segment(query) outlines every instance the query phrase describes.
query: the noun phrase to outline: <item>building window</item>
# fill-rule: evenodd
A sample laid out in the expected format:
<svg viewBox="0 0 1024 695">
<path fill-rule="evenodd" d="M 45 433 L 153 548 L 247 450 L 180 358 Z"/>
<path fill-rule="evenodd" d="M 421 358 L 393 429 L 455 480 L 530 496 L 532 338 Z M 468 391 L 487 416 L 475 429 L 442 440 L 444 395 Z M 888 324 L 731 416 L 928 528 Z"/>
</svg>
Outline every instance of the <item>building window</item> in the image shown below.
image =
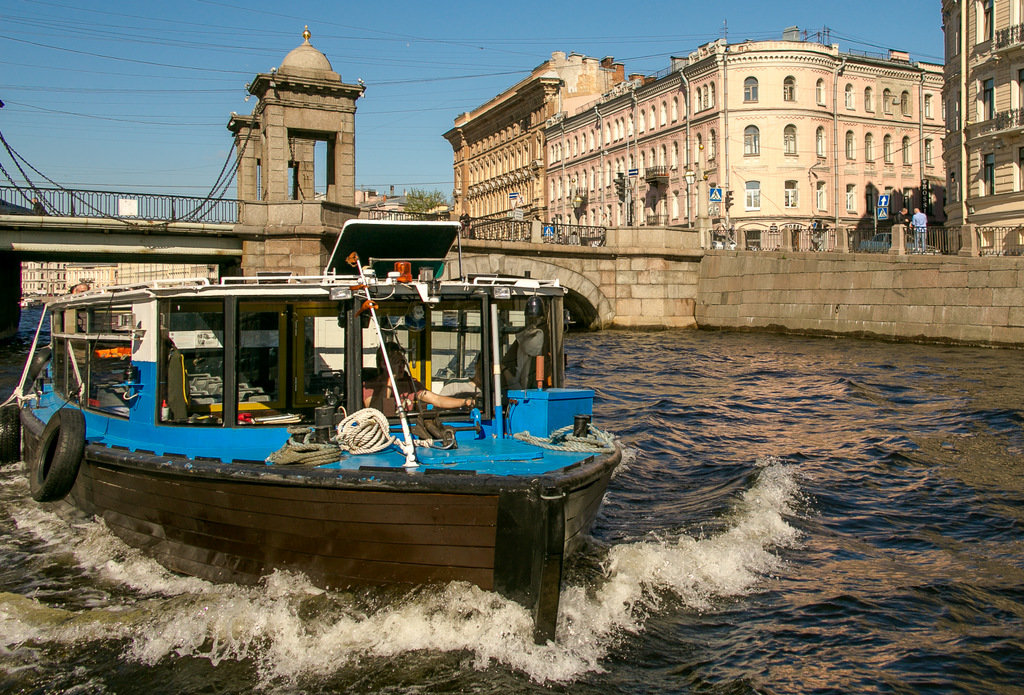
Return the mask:
<svg viewBox="0 0 1024 695">
<path fill-rule="evenodd" d="M 750 125 L 745 128 L 744 133 L 744 156 L 754 156 L 759 155 L 759 131 L 756 126 Z"/>
<path fill-rule="evenodd" d="M 887 134 L 883 138 L 883 160 L 885 164 L 893 164 L 892 139 L 891 135 Z"/>
<path fill-rule="evenodd" d="M 784 153 L 787 155 L 797 155 L 796 132 L 796 127 L 793 125 L 787 125 L 784 130 Z"/>
<path fill-rule="evenodd" d="M 816 205 L 818 210 L 822 211 L 827 210 L 828 206 L 827 201 L 827 192 L 826 183 L 822 181 L 818 181 L 816 187 Z"/>
<path fill-rule="evenodd" d="M 931 94 L 926 94 L 924 97 L 924 117 L 930 119 L 934 118 L 933 109 L 933 98 Z"/>
<path fill-rule="evenodd" d="M 761 204 L 760 181 L 747 181 L 745 187 L 745 207 L 747 211 L 760 210 Z"/>
<path fill-rule="evenodd" d="M 650 112 L 650 126 L 651 130 L 654 130 L 656 123 L 656 107 L 652 104 Z"/>
<path fill-rule="evenodd" d="M 818 79 L 815 86 L 815 90 L 816 102 L 820 105 L 825 105 L 825 84 L 823 79 Z"/>
<path fill-rule="evenodd" d="M 925 163 L 928 167 L 933 165 L 933 142 L 930 138 L 925 140 L 924 151 Z"/>
<path fill-rule="evenodd" d="M 847 84 L 845 88 L 845 107 L 849 110 L 853 110 L 855 107 L 855 102 L 854 89 L 852 84 Z"/>
<path fill-rule="evenodd" d="M 745 78 L 744 83 L 744 102 L 758 102 L 758 80 L 753 76 Z"/>
<path fill-rule="evenodd" d="M 873 91 L 871 87 L 866 87 L 864 91 L 864 105 L 865 111 L 870 112 L 874 112 Z"/>
<path fill-rule="evenodd" d="M 794 76 L 788 76 L 784 79 L 783 94 L 784 101 L 788 101 L 791 102 L 796 100 L 796 82 Z"/>
<path fill-rule="evenodd" d="M 980 25 L 982 33 L 978 41 L 989 41 L 993 39 L 994 33 L 993 8 L 994 0 L 983 0 L 982 5 L 982 15 Z"/>
<path fill-rule="evenodd" d="M 846 189 L 846 209 L 848 213 L 856 213 L 855 184 L 847 184 Z"/>
<path fill-rule="evenodd" d="M 846 158 L 849 160 L 855 160 L 856 156 L 855 149 L 855 136 L 853 131 L 846 131 L 845 142 L 845 146 Z"/>
<path fill-rule="evenodd" d="M 893 107 L 892 99 L 893 101 L 892 92 L 888 89 L 883 90 L 883 113 L 889 115 L 893 114 L 892 105 Z"/>
<path fill-rule="evenodd" d="M 703 141 L 702 136 L 698 133 L 696 137 L 696 156 L 695 160 L 700 168 L 703 168 L 704 160 L 704 154 Z"/>
<path fill-rule="evenodd" d="M 902 162 L 905 167 L 911 165 L 911 155 L 910 150 L 911 146 L 910 142 L 910 138 L 905 136 L 902 140 Z"/>
<path fill-rule="evenodd" d="M 995 157 L 993 153 L 984 154 L 983 179 L 984 188 L 983 195 L 990 196 L 995 194 Z"/>
<path fill-rule="evenodd" d="M 660 125 L 662 126 L 666 125 L 667 121 L 667 106 L 666 102 L 661 102 L 660 119 Z"/>
<path fill-rule="evenodd" d="M 707 154 L 709 160 L 714 160 L 716 155 L 717 143 L 717 138 L 715 130 L 711 130 L 709 134 L 708 151 L 708 156 Z"/>
<path fill-rule="evenodd" d="M 673 169 L 678 169 L 678 161 L 679 147 L 678 142 L 673 142 L 671 154 L 671 165 Z"/>
<path fill-rule="evenodd" d="M 678 119 L 678 112 L 679 102 L 678 97 L 673 97 L 671 108 L 671 118 L 672 122 L 676 122 Z"/>
<path fill-rule="evenodd" d="M 639 113 L 638 132 L 642 133 L 646 131 L 646 117 L 642 109 Z"/>
<path fill-rule="evenodd" d="M 826 146 L 825 129 L 819 126 L 816 131 L 815 143 L 816 157 L 826 157 Z"/>
<path fill-rule="evenodd" d="M 1018 148 L 1017 175 L 1017 190 L 1024 190 L 1024 147 Z"/>
<path fill-rule="evenodd" d="M 865 135 L 864 153 L 865 151 L 865 162 L 874 162 L 873 134 L 869 133 Z"/>
<path fill-rule="evenodd" d="M 900 100 L 901 114 L 904 116 L 910 116 L 911 114 L 910 99 L 909 92 L 903 91 L 901 94 Z"/>
<path fill-rule="evenodd" d="M 792 209 L 798 207 L 798 196 L 797 181 L 793 180 L 785 180 L 784 199 L 784 207 Z"/>
<path fill-rule="evenodd" d="M 982 120 L 992 120 L 995 116 L 994 80 L 990 78 L 984 81 L 982 85 Z"/>
</svg>

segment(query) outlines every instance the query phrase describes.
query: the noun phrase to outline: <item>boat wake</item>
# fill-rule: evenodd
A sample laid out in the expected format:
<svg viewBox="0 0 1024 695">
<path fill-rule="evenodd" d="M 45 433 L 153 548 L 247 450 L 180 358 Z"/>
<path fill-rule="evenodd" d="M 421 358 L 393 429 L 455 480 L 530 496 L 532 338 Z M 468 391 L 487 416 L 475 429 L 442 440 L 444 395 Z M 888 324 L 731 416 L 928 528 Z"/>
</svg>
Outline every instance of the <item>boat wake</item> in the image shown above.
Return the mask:
<svg viewBox="0 0 1024 695">
<path fill-rule="evenodd" d="M 265 685 L 314 681 L 380 659 L 447 653 L 469 654 L 472 667 L 482 670 L 498 666 L 520 671 L 536 682 L 570 682 L 589 672 L 603 671 L 602 661 L 617 644 L 644 629 L 645 620 L 672 599 L 688 611 L 714 611 L 717 601 L 749 594 L 784 565 L 774 551 L 795 544 L 799 532 L 785 520 L 798 494 L 795 471 L 776 459 L 761 461 L 754 483 L 733 503 L 721 532 L 701 539 L 678 533 L 620 543 L 608 549 L 599 580 L 563 587 L 557 643 L 533 644 L 531 615 L 520 605 L 465 583 L 418 590 L 397 598 L 320 590 L 300 576 L 278 571 L 258 587 L 219 585 L 175 575 L 113 537 L 101 523 L 71 523 L 32 504 L 25 489 L 9 510 L 19 530 L 44 540 L 47 552 L 73 554 L 75 564 L 95 582 L 120 587 L 105 594 L 106 602 L 59 609 L 43 598 L 17 593 L 0 593 L 0 666 L 26 645 L 54 644 L 65 649 L 80 648 L 85 642 L 114 640 L 123 642 L 123 658 L 151 665 L 181 657 L 204 658 L 215 665 L 228 659 L 254 663 Z"/>
</svg>

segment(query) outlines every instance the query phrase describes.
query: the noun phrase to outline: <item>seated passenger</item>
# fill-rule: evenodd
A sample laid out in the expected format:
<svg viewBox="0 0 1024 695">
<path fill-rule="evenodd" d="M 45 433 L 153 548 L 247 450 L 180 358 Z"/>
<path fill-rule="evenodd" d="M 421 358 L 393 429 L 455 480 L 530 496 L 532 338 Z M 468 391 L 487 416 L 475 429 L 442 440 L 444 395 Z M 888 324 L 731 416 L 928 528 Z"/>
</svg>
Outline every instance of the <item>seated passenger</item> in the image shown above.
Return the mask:
<svg viewBox="0 0 1024 695">
<path fill-rule="evenodd" d="M 415 408 L 417 402 L 443 409 L 470 407 L 474 406 L 474 399 L 443 396 L 426 389 L 421 382 L 412 377 L 409 372 L 403 348 L 397 343 L 390 342 L 386 344 L 387 356 L 392 368 L 404 410 L 408 412 Z M 377 355 L 378 375 L 363 384 L 363 407 L 375 408 L 389 417 L 397 416 L 395 399 L 392 393 L 384 360 L 383 348 Z"/>
<path fill-rule="evenodd" d="M 167 380 L 167 405 L 169 410 L 170 420 L 181 421 L 188 419 L 190 400 L 190 391 L 184 356 L 169 338 L 171 347 L 168 357 Z"/>
</svg>

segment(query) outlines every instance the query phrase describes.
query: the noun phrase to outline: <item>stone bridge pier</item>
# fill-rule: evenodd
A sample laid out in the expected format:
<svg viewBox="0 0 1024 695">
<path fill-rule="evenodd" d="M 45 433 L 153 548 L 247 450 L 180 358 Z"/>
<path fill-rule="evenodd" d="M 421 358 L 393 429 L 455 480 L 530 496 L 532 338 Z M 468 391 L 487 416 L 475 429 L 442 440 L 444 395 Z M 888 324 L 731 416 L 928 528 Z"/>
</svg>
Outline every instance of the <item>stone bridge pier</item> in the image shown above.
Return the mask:
<svg viewBox="0 0 1024 695">
<path fill-rule="evenodd" d="M 649 227 L 608 229 L 605 246 L 598 247 L 561 245 L 538 242 L 508 242 L 462 239 L 462 273 L 466 275 L 496 273 L 511 276 L 558 280 L 567 290 L 565 305 L 577 327 L 593 329 L 610 328 L 695 328 L 695 307 L 700 264 L 703 253 L 698 247 L 697 231 Z M 454 251 L 447 265 L 448 278 L 459 276 L 458 256 Z"/>
</svg>

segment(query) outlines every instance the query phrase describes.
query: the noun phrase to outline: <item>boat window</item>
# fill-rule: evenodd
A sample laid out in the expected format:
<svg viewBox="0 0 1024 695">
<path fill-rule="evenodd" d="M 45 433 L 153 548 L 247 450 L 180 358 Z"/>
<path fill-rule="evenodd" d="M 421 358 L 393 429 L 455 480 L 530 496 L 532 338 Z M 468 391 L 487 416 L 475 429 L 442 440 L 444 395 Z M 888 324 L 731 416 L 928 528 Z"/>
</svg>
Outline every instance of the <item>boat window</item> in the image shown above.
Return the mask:
<svg viewBox="0 0 1024 695">
<path fill-rule="evenodd" d="M 482 357 L 485 344 L 482 331 L 482 310 L 480 302 L 468 300 L 459 302 L 447 302 L 431 308 L 429 313 L 430 321 L 429 345 L 431 390 L 446 396 L 475 396 L 481 393 L 486 374 Z"/>
<path fill-rule="evenodd" d="M 266 422 L 265 418 L 280 416 L 279 409 L 284 407 L 283 388 L 286 376 L 282 350 L 282 336 L 286 336 L 286 313 L 278 306 L 250 303 L 240 303 L 238 313 L 237 390 L 239 414 L 250 413 L 252 423 Z"/>
<path fill-rule="evenodd" d="M 556 368 L 552 359 L 552 308 L 550 299 L 541 296 L 521 297 L 499 302 L 499 351 L 501 355 L 502 390 L 547 388 L 558 385 L 555 381 Z M 539 359 L 543 365 L 538 371 Z"/>
<path fill-rule="evenodd" d="M 55 390 L 65 397 L 79 402 L 82 407 L 102 411 L 110 415 L 127 417 L 130 404 L 137 392 L 131 387 L 137 381 L 131 360 L 134 319 L 131 306 L 109 304 L 98 308 L 76 308 L 54 313 L 52 317 L 53 335 L 53 363 L 51 368 Z"/>
<path fill-rule="evenodd" d="M 172 301 L 165 306 L 161 319 L 165 339 L 161 341 L 161 364 L 165 368 L 161 378 L 162 394 L 161 421 L 208 425 L 222 424 L 223 401 L 224 323 L 222 302 Z"/>
<path fill-rule="evenodd" d="M 293 395 L 296 405 L 318 406 L 326 399 L 339 403 L 346 403 L 345 374 L 345 315 L 339 316 L 335 307 L 299 307 L 295 311 L 295 320 L 297 324 L 296 369 L 299 377 L 296 381 L 301 385 L 301 391 Z"/>
</svg>

